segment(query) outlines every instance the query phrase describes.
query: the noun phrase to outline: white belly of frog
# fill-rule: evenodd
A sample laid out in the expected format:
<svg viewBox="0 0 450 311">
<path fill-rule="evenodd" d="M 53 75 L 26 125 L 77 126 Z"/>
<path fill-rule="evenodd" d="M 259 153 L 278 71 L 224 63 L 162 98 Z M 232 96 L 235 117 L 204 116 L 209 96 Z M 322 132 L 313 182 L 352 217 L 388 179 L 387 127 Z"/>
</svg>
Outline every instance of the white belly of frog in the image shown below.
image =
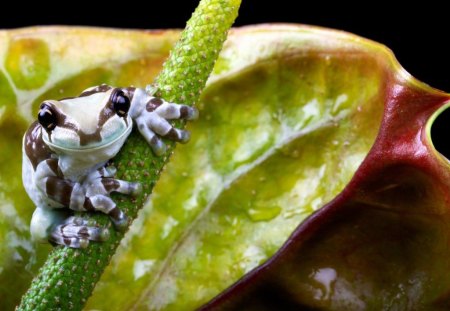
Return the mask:
<svg viewBox="0 0 450 311">
<path fill-rule="evenodd" d="M 141 184 L 115 179 L 116 168 L 106 165 L 120 150 L 131 132 L 134 123 L 155 153 L 160 156 L 166 149 L 161 137 L 185 143 L 189 140 L 189 132 L 172 127 L 168 120 L 177 119 L 193 120 L 198 116 L 197 110 L 189 106 L 166 102 L 162 99 L 150 96 L 141 88 L 115 88 L 103 85 L 85 90 L 79 97 L 46 101 L 41 104 L 37 122 L 33 123 L 25 134 L 23 142 L 23 181 L 26 191 L 37 207 L 32 218 L 30 231 L 36 240 L 77 248 L 87 247 L 90 241 L 105 241 L 109 236 L 109 231 L 85 220 L 73 216 L 73 211 L 86 212 L 100 212 L 109 215 L 117 230 L 125 230 L 128 225 L 128 219 L 111 198 L 110 193 L 116 192 L 128 195 L 137 195 L 141 189 Z"/>
</svg>

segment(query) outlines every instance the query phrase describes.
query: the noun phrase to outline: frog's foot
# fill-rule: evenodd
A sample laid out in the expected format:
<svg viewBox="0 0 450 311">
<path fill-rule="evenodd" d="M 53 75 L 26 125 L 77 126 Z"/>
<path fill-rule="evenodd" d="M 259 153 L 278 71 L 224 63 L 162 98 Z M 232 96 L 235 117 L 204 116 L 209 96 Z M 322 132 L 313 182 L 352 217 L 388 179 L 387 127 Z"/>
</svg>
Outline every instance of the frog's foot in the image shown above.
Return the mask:
<svg viewBox="0 0 450 311">
<path fill-rule="evenodd" d="M 190 136 L 188 131 L 178 129 L 173 127 L 168 121 L 177 119 L 192 120 L 198 118 L 198 111 L 196 108 L 180 104 L 170 103 L 156 97 L 150 97 L 150 98 L 145 105 L 145 108 L 142 107 L 139 114 L 134 112 L 131 113 L 132 117 L 134 118 L 138 128 L 141 133 L 147 141 L 156 155 L 160 155 L 164 153 L 166 148 L 160 137 L 162 137 L 183 143 L 189 142 Z"/>
<path fill-rule="evenodd" d="M 99 194 L 93 196 L 87 197 L 84 206 L 86 210 L 91 211 L 99 211 L 105 214 L 109 215 L 116 229 L 120 231 L 124 231 L 128 225 L 128 219 L 126 215 L 119 209 L 111 198 L 105 195 Z"/>
<path fill-rule="evenodd" d="M 51 232 L 49 240 L 51 243 L 56 244 L 64 245 L 73 248 L 86 248 L 90 241 L 106 241 L 109 237 L 109 233 L 108 229 L 99 227 L 79 217 L 71 216 L 65 220 L 62 224 L 56 225 Z"/>
</svg>

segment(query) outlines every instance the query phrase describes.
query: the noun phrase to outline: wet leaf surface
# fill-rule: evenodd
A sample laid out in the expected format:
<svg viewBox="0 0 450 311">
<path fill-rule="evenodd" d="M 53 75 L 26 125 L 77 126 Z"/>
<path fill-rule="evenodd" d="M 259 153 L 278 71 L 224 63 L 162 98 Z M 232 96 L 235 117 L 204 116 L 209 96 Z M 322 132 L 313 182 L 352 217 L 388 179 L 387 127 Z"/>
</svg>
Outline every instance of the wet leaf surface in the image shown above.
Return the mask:
<svg viewBox="0 0 450 311">
<path fill-rule="evenodd" d="M 449 95 L 433 89 L 413 79 L 398 65 L 387 50 L 371 51 L 369 58 L 378 60 L 378 66 L 384 69 L 378 87 L 382 97 L 371 103 L 383 111 L 383 117 L 377 139 L 351 181 L 337 197 L 299 225 L 283 246 L 268 262 L 254 270 L 200 310 L 447 310 L 450 306 L 448 295 L 450 288 L 450 279 L 447 273 L 450 263 L 448 254 L 450 173 L 449 162 L 434 149 L 430 137 L 430 128 L 436 116 L 449 107 Z M 367 132 L 354 128 L 361 139 Z M 343 161 L 335 157 L 334 161 Z"/>
<path fill-rule="evenodd" d="M 428 304 L 444 297 L 450 282 L 442 273 L 447 267 L 446 245 L 448 236 L 448 164 L 432 147 L 426 129 L 431 117 L 449 98 L 409 77 L 384 46 L 344 33 L 308 27 L 281 25 L 253 27 L 236 30 L 230 36 L 199 104 L 201 118 L 188 126 L 193 138 L 189 144 L 180 146 L 160 179 L 150 200 L 126 237 L 88 303 L 87 309 L 124 310 L 130 309 L 171 310 L 193 309 L 207 302 L 248 273 L 247 277 L 208 306 L 224 309 L 271 309 L 280 305 L 335 309 L 380 306 L 404 307 L 412 303 Z M 29 240 L 28 225 L 34 208 L 21 187 L 21 137 L 42 99 L 72 96 L 89 86 L 101 83 L 143 86 L 154 78 L 177 37 L 177 32 L 150 33 L 96 29 L 36 28 L 1 33 L 0 114 L 0 309 L 13 309 L 48 251 L 49 246 L 35 245 Z M 38 44 L 39 48 L 30 51 L 25 47 Z M 253 271 L 275 254 L 274 258 L 258 269 Z"/>
</svg>

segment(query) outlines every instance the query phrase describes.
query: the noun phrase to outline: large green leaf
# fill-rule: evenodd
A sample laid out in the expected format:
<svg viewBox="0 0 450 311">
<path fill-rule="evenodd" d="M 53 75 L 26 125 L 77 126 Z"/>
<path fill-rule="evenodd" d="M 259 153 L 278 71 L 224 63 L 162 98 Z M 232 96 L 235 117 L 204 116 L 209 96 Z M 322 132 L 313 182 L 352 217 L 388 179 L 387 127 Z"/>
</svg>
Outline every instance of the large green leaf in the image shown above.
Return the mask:
<svg viewBox="0 0 450 311">
<path fill-rule="evenodd" d="M 273 255 L 302 221 L 337 196 L 348 184 L 373 145 L 381 126 L 387 96 L 397 87 L 410 88 L 436 99 L 426 116 L 440 108 L 448 97 L 416 81 L 404 71 L 385 47 L 349 34 L 308 27 L 282 25 L 244 28 L 233 32 L 227 42 L 199 105 L 202 118 L 189 126 L 193 139 L 189 144 L 179 147 L 157 185 L 150 201 L 134 224 L 88 303 L 87 309 L 122 310 L 132 309 L 171 310 L 193 309 L 208 301 Z M 74 95 L 87 86 L 104 82 L 119 85 L 133 84 L 142 86 L 151 81 L 177 36 L 177 32 L 151 33 L 93 29 L 35 28 L 1 33 L 0 56 L 4 63 L 0 80 L 0 148 L 0 199 L 0 308 L 13 308 L 49 247 L 31 245 L 28 233 L 28 223 L 34 208 L 20 186 L 20 140 L 38 102 L 43 99 Z M 382 262 L 384 254 L 378 248 L 367 247 L 367 254 Z M 307 278 L 306 272 L 296 273 L 295 263 L 285 273 Z M 289 278 L 285 277 L 282 295 L 289 296 Z M 323 247 L 316 257 L 333 259 Z M 336 232 L 336 239 L 327 243 L 340 243 L 341 232 Z M 382 286 L 381 281 L 374 279 L 372 286 Z M 389 295 L 395 295 L 395 289 L 389 288 Z M 420 249 L 411 255 L 421 256 Z"/>
<path fill-rule="evenodd" d="M 280 250 L 267 262 L 251 272 L 200 310 L 441 310 L 449 310 L 450 277 L 448 271 L 450 265 L 449 246 L 450 170 L 449 161 L 434 149 L 430 135 L 430 129 L 436 117 L 450 106 L 450 96 L 429 87 L 415 80 L 402 69 L 386 49 L 372 45 L 369 50 L 369 58 L 364 66 L 369 69 L 372 62 L 377 62 L 382 71 L 378 87 L 381 96 L 371 102 L 366 102 L 361 109 L 374 104 L 383 115 L 376 141 L 349 183 L 339 195 L 299 225 Z M 368 133 L 355 125 L 351 130 L 359 137 L 352 143 L 357 145 Z M 355 66 L 362 50 L 353 49 L 348 56 L 353 60 L 348 66 Z M 340 164 L 344 159 L 335 158 L 332 162 Z M 371 69 L 370 76 L 376 75 L 376 71 Z M 354 80 L 349 83 L 359 83 Z"/>
<path fill-rule="evenodd" d="M 218 63 L 216 71 L 203 95 L 200 120 L 190 125 L 194 141 L 180 148 L 155 188 L 155 192 L 139 223 L 135 225 L 126 242 L 99 285 L 88 307 L 120 310 L 133 307 L 170 310 L 191 309 L 206 301 L 271 256 L 282 244 L 301 221 L 339 193 L 348 182 L 372 145 L 379 127 L 383 108 L 384 90 L 382 86 L 386 72 L 378 57 L 373 57 L 371 48 L 351 43 L 352 37 L 310 29 L 281 28 L 269 29 L 245 29 L 229 40 Z M 105 300 L 101 299 L 115 288 L 120 279 L 122 295 Z"/>
</svg>

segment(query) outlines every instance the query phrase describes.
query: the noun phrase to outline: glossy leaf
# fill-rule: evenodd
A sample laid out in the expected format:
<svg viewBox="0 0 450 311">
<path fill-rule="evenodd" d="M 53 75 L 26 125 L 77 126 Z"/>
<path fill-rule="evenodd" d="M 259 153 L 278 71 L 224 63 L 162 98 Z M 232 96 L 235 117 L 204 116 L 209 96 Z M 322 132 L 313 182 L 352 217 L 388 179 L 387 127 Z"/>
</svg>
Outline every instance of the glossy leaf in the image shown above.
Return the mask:
<svg viewBox="0 0 450 311">
<path fill-rule="evenodd" d="M 205 303 L 271 257 L 288 240 L 276 257 L 255 271 L 207 307 L 254 309 L 271 308 L 270 301 L 298 306 L 340 308 L 354 302 L 377 307 L 407 299 L 415 288 L 419 300 L 425 302 L 447 289 L 447 281 L 442 273 L 447 263 L 439 254 L 445 254 L 447 198 L 443 194 L 447 188 L 443 172 L 448 172 L 447 164 L 433 149 L 425 130 L 427 122 L 449 97 L 414 80 L 401 68 L 387 49 L 378 44 L 344 33 L 307 27 L 281 25 L 244 28 L 233 32 L 222 53 L 200 103 L 201 119 L 189 125 L 193 139 L 189 144 L 180 147 L 163 174 L 148 205 L 134 224 L 88 303 L 87 309 L 123 310 L 130 309 L 170 310 L 193 309 Z M 27 229 L 33 207 L 20 186 L 20 137 L 32 115 L 31 108 L 42 99 L 72 95 L 92 84 L 102 83 L 143 85 L 152 79 L 177 36 L 173 31 L 160 34 L 82 29 L 49 28 L 3 32 L 0 56 L 5 64 L 0 80 L 0 92 L 10 101 L 0 102 L 1 151 L 0 178 L 1 189 L 0 242 L 2 251 L 0 259 L 0 308 L 11 308 L 18 300 L 48 247 L 37 247 L 30 243 Z M 7 57 L 8 44 L 24 38 L 45 41 L 47 48 L 39 48 L 41 54 L 25 53 L 27 64 L 45 64 L 43 50 L 48 50 L 48 72 L 16 64 L 21 57 Z M 302 224 L 303 220 L 319 209 L 317 213 Z M 20 43 L 16 53 L 28 44 Z M 428 160 L 421 167 L 417 159 Z"/>
<path fill-rule="evenodd" d="M 337 197 L 299 225 L 280 250 L 267 262 L 250 273 L 200 310 L 446 310 L 450 307 L 448 295 L 450 288 L 450 278 L 447 272 L 450 264 L 448 248 L 450 220 L 449 216 L 450 170 L 449 161 L 434 149 L 430 135 L 430 129 L 435 118 L 450 105 L 450 96 L 415 80 L 402 69 L 388 50 L 371 43 L 352 41 L 362 47 L 361 43 L 371 50 L 365 66 L 375 61 L 382 70 L 378 87 L 381 97 L 363 106 L 373 105 L 383 112 L 379 133 L 373 146 L 351 181 Z M 351 49 L 351 59 L 359 59 L 361 50 Z M 366 136 L 366 132 L 353 128 L 359 140 Z M 335 162 L 343 161 L 336 158 Z"/>
<path fill-rule="evenodd" d="M 191 309 L 206 301 L 271 256 L 282 244 L 298 224 L 307 216 L 337 195 L 344 187 L 373 144 L 381 118 L 384 93 L 380 87 L 385 70 L 369 52 L 363 50 L 349 59 L 345 49 L 337 49 L 349 39 L 314 30 L 300 30 L 280 39 L 281 29 L 253 29 L 243 30 L 229 41 L 222 54 L 213 77 L 203 95 L 200 120 L 189 125 L 195 140 L 180 148 L 155 188 L 155 192 L 141 222 L 134 227 L 127 241 L 103 278 L 88 306 L 97 309 L 127 309 L 131 307 L 168 310 Z M 112 297 L 106 301 L 101 298 L 116 288 L 119 279 L 123 295 Z M 334 49 L 321 56 L 318 50 L 325 43 Z M 335 45 L 318 39 L 324 36 L 335 41 Z"/>
</svg>

